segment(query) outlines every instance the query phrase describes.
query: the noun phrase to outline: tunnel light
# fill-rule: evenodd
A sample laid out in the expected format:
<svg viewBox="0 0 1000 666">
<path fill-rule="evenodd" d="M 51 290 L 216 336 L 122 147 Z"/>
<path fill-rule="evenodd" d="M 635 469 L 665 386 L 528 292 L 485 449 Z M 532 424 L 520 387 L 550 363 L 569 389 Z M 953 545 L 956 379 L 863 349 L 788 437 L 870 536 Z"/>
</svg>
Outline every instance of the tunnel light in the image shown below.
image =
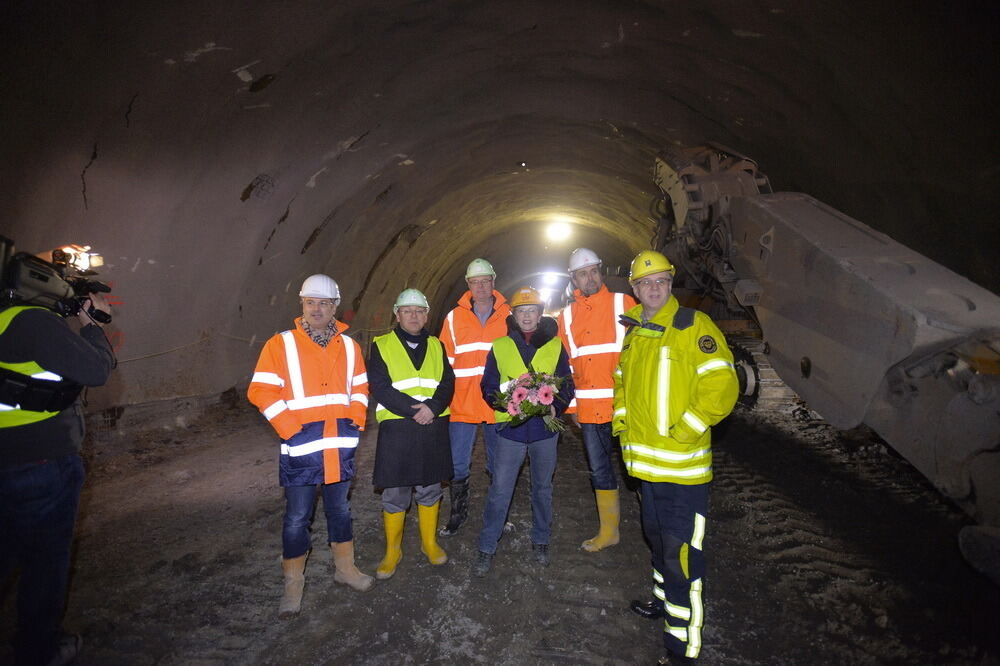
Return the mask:
<svg viewBox="0 0 1000 666">
<path fill-rule="evenodd" d="M 548 303 L 554 291 L 553 289 L 546 288 L 542 288 L 538 290 L 541 298 L 543 302 Z"/>
<path fill-rule="evenodd" d="M 549 272 L 542 275 L 542 283 L 545 285 L 551 286 L 556 284 L 559 278 L 559 274 L 553 272 Z"/>
<path fill-rule="evenodd" d="M 66 259 L 66 263 L 79 271 L 86 271 L 92 268 L 103 266 L 103 257 L 98 253 L 90 252 L 92 246 L 82 246 L 74 244 L 65 246 L 59 249 L 64 253 Z"/>
<path fill-rule="evenodd" d="M 554 241 L 561 241 L 566 240 L 570 237 L 572 232 L 570 224 L 564 221 L 554 221 L 549 224 L 546 229 L 546 235 L 549 240 Z"/>
</svg>

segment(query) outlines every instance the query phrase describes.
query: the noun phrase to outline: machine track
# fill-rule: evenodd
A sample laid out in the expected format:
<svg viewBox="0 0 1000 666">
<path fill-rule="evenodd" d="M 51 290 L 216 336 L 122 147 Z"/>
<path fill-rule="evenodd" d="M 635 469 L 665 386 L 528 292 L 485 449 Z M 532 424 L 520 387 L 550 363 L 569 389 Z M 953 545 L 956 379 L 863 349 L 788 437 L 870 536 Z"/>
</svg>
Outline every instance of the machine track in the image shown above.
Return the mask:
<svg viewBox="0 0 1000 666">
<path fill-rule="evenodd" d="M 767 413 L 781 412 L 787 413 L 796 408 L 802 402 L 797 394 L 785 384 L 771 365 L 766 352 L 766 344 L 760 339 L 743 336 L 730 336 L 726 338 L 733 353 L 737 371 L 740 376 L 741 390 L 738 404 L 745 408 Z"/>
</svg>

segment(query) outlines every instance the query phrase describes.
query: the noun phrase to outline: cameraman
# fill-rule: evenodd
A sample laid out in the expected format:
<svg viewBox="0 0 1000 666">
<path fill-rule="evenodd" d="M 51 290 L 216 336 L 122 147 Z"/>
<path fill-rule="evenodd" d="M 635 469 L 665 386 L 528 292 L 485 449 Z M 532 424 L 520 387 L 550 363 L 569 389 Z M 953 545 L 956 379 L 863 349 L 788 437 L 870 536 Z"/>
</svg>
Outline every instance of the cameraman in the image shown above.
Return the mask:
<svg viewBox="0 0 1000 666">
<path fill-rule="evenodd" d="M 17 376 L 37 386 L 43 381 L 57 382 L 71 404 L 60 411 L 34 411 L 0 401 L 0 583 L 19 565 L 21 570 L 17 596 L 17 630 L 14 640 L 16 664 L 64 664 L 76 658 L 83 640 L 77 635 L 66 634 L 59 629 L 66 599 L 72 537 L 84 471 L 79 453 L 84 434 L 83 411 L 79 399 L 72 396 L 83 387 L 104 385 L 116 363 L 113 351 L 99 324 L 87 311 L 92 307 L 110 315 L 110 306 L 102 293 L 86 297 L 78 315 L 81 327 L 77 336 L 62 317 L 43 307 L 16 305 L 0 309 L 0 368 L 8 389 L 17 385 Z"/>
</svg>

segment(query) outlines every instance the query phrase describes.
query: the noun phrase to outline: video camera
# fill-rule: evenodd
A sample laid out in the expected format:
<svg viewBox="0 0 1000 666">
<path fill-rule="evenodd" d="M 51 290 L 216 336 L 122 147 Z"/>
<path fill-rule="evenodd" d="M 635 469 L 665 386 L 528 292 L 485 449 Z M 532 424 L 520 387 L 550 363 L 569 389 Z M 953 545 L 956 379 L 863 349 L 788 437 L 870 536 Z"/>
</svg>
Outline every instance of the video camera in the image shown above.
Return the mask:
<svg viewBox="0 0 1000 666">
<path fill-rule="evenodd" d="M 16 252 L 13 241 L 0 235 L 0 308 L 12 305 L 36 305 L 44 307 L 64 317 L 68 317 L 79 313 L 90 294 L 111 292 L 109 285 L 88 278 L 98 274 L 90 268 L 104 264 L 99 254 L 89 252 L 89 246 L 84 247 L 73 245 L 53 250 L 50 262 L 25 252 Z M 95 308 L 91 304 L 86 312 L 99 323 L 110 323 L 111 315 Z"/>
</svg>

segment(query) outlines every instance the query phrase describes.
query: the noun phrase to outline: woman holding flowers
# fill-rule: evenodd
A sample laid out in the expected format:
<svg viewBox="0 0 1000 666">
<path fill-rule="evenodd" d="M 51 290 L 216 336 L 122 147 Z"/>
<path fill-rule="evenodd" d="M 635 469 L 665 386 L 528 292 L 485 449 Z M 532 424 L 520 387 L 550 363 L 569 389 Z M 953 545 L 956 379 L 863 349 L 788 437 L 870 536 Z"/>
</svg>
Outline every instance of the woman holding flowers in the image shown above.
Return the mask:
<svg viewBox="0 0 1000 666">
<path fill-rule="evenodd" d="M 539 293 L 531 287 L 522 287 L 516 291 L 510 302 L 513 313 L 507 320 L 508 335 L 495 340 L 487 358 L 481 386 L 484 400 L 495 409 L 499 440 L 495 452 L 492 480 L 487 497 L 478 545 L 479 553 L 473 567 L 474 575 L 484 576 L 489 572 L 506 519 L 519 473 L 526 457 L 530 460 L 531 482 L 532 529 L 530 534 L 534 559 L 540 566 L 548 566 L 550 559 L 548 549 L 552 519 L 552 481 L 555 469 L 558 433 L 563 427 L 558 419 L 573 398 L 574 388 L 567 354 L 557 334 L 557 323 L 553 318 L 542 316 L 543 306 Z"/>
</svg>

